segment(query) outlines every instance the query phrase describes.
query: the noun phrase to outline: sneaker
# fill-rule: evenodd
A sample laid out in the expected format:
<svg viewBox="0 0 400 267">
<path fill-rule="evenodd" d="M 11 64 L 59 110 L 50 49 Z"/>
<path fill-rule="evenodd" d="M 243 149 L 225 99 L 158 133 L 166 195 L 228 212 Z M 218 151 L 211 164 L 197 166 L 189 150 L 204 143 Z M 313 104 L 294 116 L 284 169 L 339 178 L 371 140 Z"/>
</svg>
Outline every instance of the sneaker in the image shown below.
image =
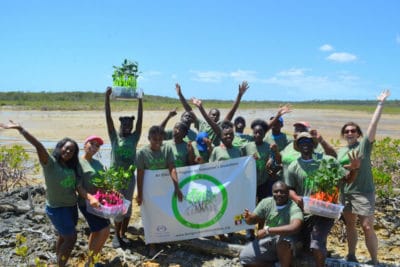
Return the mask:
<svg viewBox="0 0 400 267">
<path fill-rule="evenodd" d="M 358 261 L 355 255 L 353 254 L 348 254 L 345 258 L 345 260 L 349 262 L 353 262 L 358 263 Z"/>
</svg>

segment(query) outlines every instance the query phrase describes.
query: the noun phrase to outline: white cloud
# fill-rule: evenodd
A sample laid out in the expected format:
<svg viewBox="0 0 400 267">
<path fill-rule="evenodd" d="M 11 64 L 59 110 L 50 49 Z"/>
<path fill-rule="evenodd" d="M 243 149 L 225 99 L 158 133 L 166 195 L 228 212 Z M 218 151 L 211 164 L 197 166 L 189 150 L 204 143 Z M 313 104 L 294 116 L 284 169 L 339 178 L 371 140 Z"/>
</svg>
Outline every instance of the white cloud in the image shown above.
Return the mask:
<svg viewBox="0 0 400 267">
<path fill-rule="evenodd" d="M 277 75 L 280 76 L 288 77 L 288 76 L 292 77 L 297 76 L 303 76 L 307 69 L 303 68 L 290 68 L 292 69 L 285 70 L 278 73 Z"/>
<path fill-rule="evenodd" d="M 223 72 L 215 71 L 190 71 L 196 76 L 192 79 L 196 81 L 203 82 L 218 83 L 222 81 L 223 78 L 229 76 L 229 74 Z"/>
<path fill-rule="evenodd" d="M 246 81 L 250 82 L 255 81 L 257 80 L 256 76 L 257 72 L 248 70 L 236 70 L 238 71 L 231 72 L 230 71 L 229 76 L 234 78 L 235 80 L 240 81 Z"/>
<path fill-rule="evenodd" d="M 400 45 L 400 35 L 398 34 L 397 33 L 396 39 L 396 43 Z"/>
<path fill-rule="evenodd" d="M 322 51 L 327 52 L 332 51 L 334 50 L 333 46 L 332 46 L 328 44 L 326 44 L 322 45 L 319 49 Z"/>
<path fill-rule="evenodd" d="M 343 52 L 339 52 L 341 53 L 333 53 L 327 57 L 327 59 L 332 61 L 344 63 L 345 62 L 349 62 L 357 60 L 357 56 L 349 53 Z"/>
</svg>

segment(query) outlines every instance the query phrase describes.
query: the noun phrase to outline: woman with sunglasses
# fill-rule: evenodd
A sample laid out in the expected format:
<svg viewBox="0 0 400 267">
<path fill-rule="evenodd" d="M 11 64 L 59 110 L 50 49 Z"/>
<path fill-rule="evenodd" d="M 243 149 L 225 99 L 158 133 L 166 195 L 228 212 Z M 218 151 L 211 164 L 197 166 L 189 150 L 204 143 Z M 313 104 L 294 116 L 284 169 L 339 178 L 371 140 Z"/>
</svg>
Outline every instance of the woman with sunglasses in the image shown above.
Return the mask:
<svg viewBox="0 0 400 267">
<path fill-rule="evenodd" d="M 375 138 L 377 127 L 382 111 L 384 103 L 390 94 L 390 90 L 384 90 L 377 98 L 378 102 L 377 106 L 367 130 L 366 136 L 364 137 L 359 125 L 353 122 L 346 123 L 341 129 L 341 136 L 347 141 L 347 145 L 338 151 L 338 161 L 346 168 L 349 163 L 348 153 L 354 151 L 358 153 L 362 158 L 360 168 L 354 182 L 347 184 L 341 189 L 341 201 L 344 206 L 343 216 L 345 220 L 348 245 L 348 254 L 346 257 L 347 261 L 358 262 L 355 255 L 358 237 L 356 226 L 357 218 L 359 219 L 365 236 L 366 245 L 371 257 L 370 264 L 378 264 L 377 254 L 378 242 L 374 229 L 375 191 L 375 187 L 373 179 L 370 156 Z"/>
</svg>

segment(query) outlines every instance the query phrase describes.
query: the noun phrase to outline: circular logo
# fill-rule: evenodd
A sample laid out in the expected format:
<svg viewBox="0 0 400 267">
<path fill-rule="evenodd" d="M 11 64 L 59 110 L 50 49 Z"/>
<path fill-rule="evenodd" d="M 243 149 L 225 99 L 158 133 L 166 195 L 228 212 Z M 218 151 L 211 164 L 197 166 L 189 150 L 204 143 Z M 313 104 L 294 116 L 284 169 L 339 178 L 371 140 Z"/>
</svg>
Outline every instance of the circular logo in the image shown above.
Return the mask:
<svg viewBox="0 0 400 267">
<path fill-rule="evenodd" d="M 172 209 L 174 214 L 176 218 L 181 224 L 191 228 L 199 229 L 208 227 L 214 224 L 221 219 L 225 212 L 227 208 L 228 202 L 228 195 L 226 189 L 222 183 L 214 177 L 204 174 L 196 174 L 183 179 L 179 184 L 179 188 L 181 189 L 188 184 L 192 182 L 200 180 L 204 180 L 216 186 L 220 192 L 221 200 L 221 204 L 219 209 L 216 213 L 214 217 L 213 217 L 207 221 L 201 223 L 188 221 L 190 220 L 184 217 L 181 213 L 178 206 L 178 201 L 177 197 L 173 194 L 172 201 Z"/>
</svg>

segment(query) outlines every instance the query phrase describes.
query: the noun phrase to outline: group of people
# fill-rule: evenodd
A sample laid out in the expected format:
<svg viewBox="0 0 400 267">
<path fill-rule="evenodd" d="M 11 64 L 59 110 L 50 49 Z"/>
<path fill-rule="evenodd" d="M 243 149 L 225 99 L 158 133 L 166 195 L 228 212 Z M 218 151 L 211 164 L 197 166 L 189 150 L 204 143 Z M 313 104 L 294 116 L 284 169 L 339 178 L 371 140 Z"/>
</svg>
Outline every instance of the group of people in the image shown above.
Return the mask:
<svg viewBox="0 0 400 267">
<path fill-rule="evenodd" d="M 374 186 L 371 170 L 370 155 L 383 105 L 390 92 L 384 90 L 378 98 L 378 104 L 365 137 L 357 124 L 353 122 L 346 123 L 340 131 L 348 145 L 337 151 L 323 139 L 320 133 L 311 129 L 308 122 L 295 122 L 293 138 L 282 132 L 284 114 L 291 112 L 289 104 L 278 108 L 277 114 L 266 119 L 255 119 L 251 124 L 252 134 L 245 134 L 246 120 L 242 117 L 233 118 L 243 95 L 249 87 L 245 81 L 239 85 L 238 95 L 224 119 L 220 121 L 220 110 L 213 108 L 207 114 L 200 99 L 192 98 L 191 102 L 199 111 L 203 118 L 198 118 L 183 94 L 179 83 L 175 86 L 178 97 L 185 110 L 172 130 L 165 130 L 168 121 L 177 114 L 176 109 L 169 112 L 159 125 L 150 126 L 147 137 L 149 144 L 141 148 L 137 148 L 142 132 L 143 110 L 143 94 L 139 92 L 136 125 L 134 125 L 135 116 L 119 117 L 120 127 L 116 131 L 111 114 L 110 99 L 112 88 L 108 87 L 105 94 L 105 109 L 106 121 L 111 147 L 111 166 L 128 169 L 133 164 L 136 168 L 136 177 L 133 173 L 128 187 L 119 193 L 131 201 L 137 184 L 136 203 L 140 206 L 143 202 L 144 170 L 168 169 L 177 199 L 182 202 L 183 195 L 178 185 L 177 167 L 231 159 L 251 155 L 256 161 L 256 209 L 252 212 L 246 209 L 242 216 L 248 224 L 257 224 L 257 231 L 249 230 L 246 235 L 251 242 L 244 248 L 240 256 L 241 263 L 246 266 L 265 266 L 279 260 L 282 267 L 290 265 L 296 239 L 308 240 L 307 245 L 311 250 L 317 266 L 324 266 L 327 237 L 334 221 L 320 216 L 303 214 L 303 197 L 311 194 L 308 189 L 308 175 L 319 167 L 321 159 L 333 158 L 346 172 L 339 184 L 341 202 L 344 206 L 343 216 L 345 220 L 348 240 L 348 261 L 356 261 L 355 253 L 357 238 L 356 222 L 359 218 L 365 234 L 367 247 L 370 253 L 372 263 L 377 264 L 377 239 L 373 228 L 374 218 Z M 11 121 L 0 124 L 1 128 L 18 130 L 25 139 L 35 147 L 42 167 L 46 186 L 46 212 L 58 233 L 56 248 L 58 266 L 65 266 L 77 238 L 76 227 L 79 209 L 87 221 L 91 232 L 88 242 L 89 251 L 88 264 L 94 263 L 94 255 L 99 254 L 110 233 L 110 221 L 87 212 L 86 204 L 97 208 L 100 204 L 94 195 L 97 189 L 90 180 L 106 167 L 94 156 L 105 142 L 100 136 L 92 135 L 84 139 L 84 153 L 79 157 L 79 145 L 72 139 L 64 137 L 50 154 L 38 140 L 19 124 Z M 126 236 L 132 209 L 132 203 L 126 214 L 114 218 L 115 233 L 111 242 L 114 248 L 126 245 L 129 241 Z M 156 254 L 155 244 L 149 244 L 149 256 Z M 221 240 L 227 236 L 221 235 Z"/>
</svg>

